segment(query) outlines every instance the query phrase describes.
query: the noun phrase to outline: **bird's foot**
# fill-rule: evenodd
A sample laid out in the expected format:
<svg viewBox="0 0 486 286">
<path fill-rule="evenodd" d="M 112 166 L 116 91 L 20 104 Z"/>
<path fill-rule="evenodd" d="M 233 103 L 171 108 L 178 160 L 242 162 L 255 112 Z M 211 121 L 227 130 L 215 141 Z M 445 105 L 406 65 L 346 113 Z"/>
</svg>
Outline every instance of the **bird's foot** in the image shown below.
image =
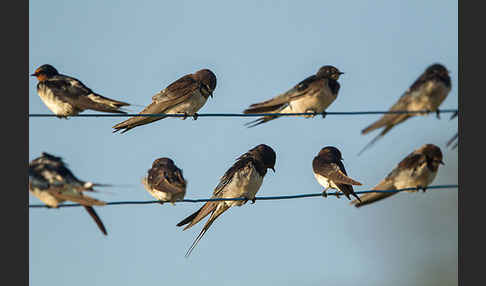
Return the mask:
<svg viewBox="0 0 486 286">
<path fill-rule="evenodd" d="M 339 192 L 336 191 L 335 195 L 337 199 L 340 199 L 340 195 Z"/>
<path fill-rule="evenodd" d="M 245 200 L 243 200 L 245 205 L 250 199 L 252 205 L 253 204 L 256 202 L 256 198 L 253 198 L 251 199 L 247 197 L 243 196 L 242 198 Z"/>
<path fill-rule="evenodd" d="M 158 203 L 162 205 L 164 204 L 164 202 L 159 200 Z"/>
<path fill-rule="evenodd" d="M 195 120 L 197 120 L 198 116 L 199 116 L 198 113 L 194 113 L 193 118 Z"/>
<path fill-rule="evenodd" d="M 440 111 L 438 108 L 436 111 L 436 115 L 437 119 L 440 119 Z"/>
<path fill-rule="evenodd" d="M 182 120 L 184 120 L 188 117 L 188 113 L 186 112 L 182 113 L 185 115 L 182 117 Z"/>
<path fill-rule="evenodd" d="M 415 187 L 417 188 L 417 191 L 422 190 L 422 192 L 424 192 L 425 194 L 427 187 L 419 186 Z"/>
<path fill-rule="evenodd" d="M 327 191 L 327 189 L 323 191 L 322 194 L 323 197 L 326 198 L 328 197 L 328 195 L 326 191 Z"/>
<path fill-rule="evenodd" d="M 309 113 L 303 117 L 307 118 L 312 118 L 318 114 L 314 111 L 315 110 L 309 109 L 304 111 L 306 112 L 304 113 Z"/>
<path fill-rule="evenodd" d="M 321 113 L 322 119 L 326 118 L 326 114 L 327 115 L 326 111 L 324 111 Z"/>
</svg>

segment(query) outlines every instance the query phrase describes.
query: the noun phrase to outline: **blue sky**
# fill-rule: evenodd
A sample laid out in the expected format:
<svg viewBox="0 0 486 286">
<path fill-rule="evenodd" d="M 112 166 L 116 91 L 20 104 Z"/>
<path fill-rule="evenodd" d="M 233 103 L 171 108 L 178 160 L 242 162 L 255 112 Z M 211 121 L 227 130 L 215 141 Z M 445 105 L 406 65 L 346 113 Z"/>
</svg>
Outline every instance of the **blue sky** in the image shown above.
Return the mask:
<svg viewBox="0 0 486 286">
<path fill-rule="evenodd" d="M 76 77 L 99 94 L 138 105 L 128 109 L 137 113 L 150 102 L 153 95 L 181 76 L 207 67 L 217 75 L 217 89 L 199 113 L 239 113 L 250 104 L 268 99 L 287 90 L 325 65 L 331 64 L 343 71 L 339 96 L 327 111 L 387 110 L 430 63 L 441 62 L 451 71 L 452 91 L 440 108 L 458 108 L 458 9 L 455 1 L 220 1 L 29 1 L 29 71 L 47 62 L 63 73 Z M 83 208 L 33 209 L 29 210 L 29 285 L 155 285 L 166 284 L 283 285 L 392 285 L 457 285 L 458 250 L 457 189 L 415 194 L 403 193 L 380 203 L 361 209 L 352 208 L 345 198 L 314 198 L 279 201 L 262 201 L 229 210 L 216 221 L 188 259 L 183 256 L 203 225 L 182 232 L 175 224 L 198 208 L 200 204 L 113 206 L 96 208 L 110 235 L 103 237 Z M 188 183 L 187 198 L 209 197 L 220 178 L 238 156 L 260 143 L 270 145 L 277 153 L 276 173 L 268 172 L 258 196 L 320 192 L 322 188 L 313 178 L 311 161 L 322 147 L 332 145 L 341 149 L 348 175 L 365 184 L 355 190 L 366 190 L 374 186 L 405 156 L 425 143 L 434 143 L 442 149 L 446 165 L 441 168 L 434 184 L 457 184 L 458 152 L 446 148 L 445 143 L 457 130 L 457 119 L 449 120 L 445 113 L 440 121 L 431 116 L 413 118 L 395 128 L 373 147 L 358 157 L 357 152 L 377 134 L 362 136 L 360 130 L 377 119 L 379 115 L 329 116 L 325 119 L 281 118 L 251 129 L 244 128 L 245 118 L 201 118 L 196 121 L 171 118 L 136 128 L 125 134 L 112 134 L 111 127 L 125 118 L 29 118 L 29 161 L 44 151 L 63 157 L 73 172 L 81 179 L 123 186 L 104 190 L 96 197 L 107 201 L 152 200 L 140 182 L 155 158 L 170 156 L 183 171 Z M 29 113 L 51 113 L 36 94 L 36 78 L 30 78 Z M 35 197 L 30 196 L 29 203 L 40 203 Z"/>
</svg>

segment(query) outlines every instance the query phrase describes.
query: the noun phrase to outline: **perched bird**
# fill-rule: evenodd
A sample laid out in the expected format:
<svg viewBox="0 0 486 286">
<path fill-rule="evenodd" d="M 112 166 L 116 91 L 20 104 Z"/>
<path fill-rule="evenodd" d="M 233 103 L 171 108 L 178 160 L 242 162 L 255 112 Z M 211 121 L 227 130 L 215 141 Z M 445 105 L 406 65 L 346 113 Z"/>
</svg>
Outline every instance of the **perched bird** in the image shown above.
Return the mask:
<svg viewBox="0 0 486 286">
<path fill-rule="evenodd" d="M 151 168 L 148 171 L 148 177 L 143 178 L 142 182 L 145 188 L 152 196 L 161 201 L 161 202 L 170 201 L 173 205 L 176 200 L 181 200 L 185 197 L 187 183 L 182 174 L 182 170 L 178 168 L 170 158 L 159 158 L 154 161 Z"/>
<path fill-rule="evenodd" d="M 379 139 L 391 130 L 395 126 L 414 116 L 421 115 L 425 115 L 431 112 L 437 112 L 437 117 L 439 118 L 438 108 L 447 96 L 451 89 L 451 80 L 449 76 L 449 72 L 443 65 L 436 63 L 428 67 L 425 71 L 410 87 L 388 111 L 421 111 L 426 110 L 429 112 L 403 113 L 389 113 L 385 114 L 378 120 L 362 130 L 361 133 L 364 135 L 376 129 L 384 127 L 384 129 L 369 143 L 360 151 L 358 155 L 370 147 Z"/>
<path fill-rule="evenodd" d="M 196 245 L 216 219 L 224 212 L 233 206 L 241 206 L 249 200 L 255 201 L 255 196 L 261 185 L 268 168 L 274 170 L 276 155 L 272 148 L 264 144 L 260 144 L 238 158 L 231 168 L 227 170 L 214 191 L 212 198 L 243 198 L 246 200 L 230 201 L 214 201 L 206 202 L 200 209 L 177 224 L 178 227 L 188 224 L 184 229 L 185 230 L 193 226 L 211 213 L 210 217 L 197 237 L 187 252 L 185 257 L 188 257 Z"/>
<path fill-rule="evenodd" d="M 197 112 L 206 102 L 209 96 L 213 97 L 213 92 L 216 87 L 216 77 L 214 73 L 208 69 L 203 69 L 194 73 L 183 76 L 152 97 L 152 102 L 138 114 L 155 114 L 159 113 L 172 114 L 180 113 L 185 115 L 184 119 L 189 115 L 194 116 L 194 119 L 197 119 Z M 164 118 L 167 116 L 153 116 L 149 117 L 139 116 L 134 116 L 114 126 L 114 132 L 124 129 L 121 134 L 137 126 L 144 125 Z"/>
<path fill-rule="evenodd" d="M 361 183 L 348 177 L 344 166 L 342 162 L 342 156 L 340 151 L 336 148 L 332 146 L 328 146 L 321 149 L 317 156 L 312 161 L 313 172 L 315 177 L 319 184 L 325 188 L 323 191 L 323 196 L 327 197 L 326 191 L 330 188 L 336 189 L 338 192 L 342 192 L 349 200 L 351 194 L 358 200 L 360 199 L 353 189 L 353 185 L 362 185 Z"/>
<path fill-rule="evenodd" d="M 405 157 L 388 175 L 388 176 L 376 185 L 372 190 L 394 190 L 408 188 L 415 188 L 418 190 L 413 190 L 408 192 L 415 192 L 421 189 L 425 192 L 427 187 L 435 178 L 438 172 L 439 164 L 444 164 L 442 160 L 442 152 L 438 146 L 431 144 L 425 144 Z M 361 201 L 354 200 L 350 203 L 356 207 L 361 207 L 394 195 L 396 192 L 392 193 L 368 193 L 361 196 Z"/>
<path fill-rule="evenodd" d="M 57 208 L 59 204 L 65 201 L 72 201 L 83 205 L 87 212 L 88 212 L 104 235 L 108 234 L 101 220 L 95 211 L 92 206 L 101 206 L 107 203 L 85 195 L 83 194 L 88 191 L 95 192 L 92 186 L 108 186 L 80 180 L 74 176 L 72 172 L 68 169 L 62 159 L 53 155 L 43 152 L 41 156 L 33 160 L 29 164 L 29 192 L 50 207 Z"/>
<path fill-rule="evenodd" d="M 52 66 L 48 64 L 44 64 L 35 70 L 31 76 L 36 76 L 38 80 L 37 89 L 38 94 L 47 107 L 59 118 L 66 118 L 77 114 L 87 109 L 105 112 L 126 114 L 127 113 L 118 109 L 123 106 L 127 106 L 131 104 L 104 97 L 94 92 L 80 81 L 75 78 L 61 74 Z"/>
<path fill-rule="evenodd" d="M 316 74 L 308 77 L 286 92 L 264 102 L 252 104 L 248 109 L 244 110 L 244 114 L 267 113 L 322 113 L 337 97 L 340 85 L 337 81 L 342 73 L 333 66 L 327 65 L 320 68 Z M 264 116 L 247 123 L 250 128 L 275 119 L 279 116 Z M 312 117 L 312 115 L 304 117 Z"/>
</svg>

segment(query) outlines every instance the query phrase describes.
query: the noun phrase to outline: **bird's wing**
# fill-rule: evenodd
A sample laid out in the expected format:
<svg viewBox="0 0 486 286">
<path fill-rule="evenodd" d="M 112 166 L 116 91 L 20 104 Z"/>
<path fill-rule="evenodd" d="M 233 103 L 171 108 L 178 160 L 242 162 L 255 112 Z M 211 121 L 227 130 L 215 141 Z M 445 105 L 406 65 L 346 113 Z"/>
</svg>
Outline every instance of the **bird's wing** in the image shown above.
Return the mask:
<svg viewBox="0 0 486 286">
<path fill-rule="evenodd" d="M 200 89 L 200 84 L 189 75 L 186 75 L 171 84 L 167 87 L 152 97 L 152 102 L 138 114 L 153 114 L 164 113 L 167 109 L 184 101 L 190 98 L 195 90 Z M 165 116 L 152 116 L 148 117 L 138 116 L 134 116 L 114 126 L 115 132 L 125 128 L 124 132 L 125 132 L 132 128 L 159 120 L 165 118 Z"/>
<path fill-rule="evenodd" d="M 81 110 L 90 109 L 106 112 L 123 113 L 127 113 L 118 109 L 122 106 L 126 106 L 130 104 L 105 97 L 95 93 L 91 89 L 87 87 L 80 81 L 71 77 L 63 75 L 58 75 L 40 83 L 45 85 L 56 95 L 58 99 L 68 103 L 76 107 Z"/>
<path fill-rule="evenodd" d="M 406 157 L 381 181 L 371 190 L 396 190 L 395 183 L 395 178 L 402 172 L 406 170 L 412 169 L 412 174 L 415 169 L 426 159 L 424 155 L 418 153 L 412 152 Z M 360 196 L 361 202 L 355 200 L 350 203 L 358 207 L 364 206 L 391 196 L 396 194 L 396 192 L 391 193 L 368 193 Z"/>
<path fill-rule="evenodd" d="M 191 97 L 194 91 L 201 88 L 201 84 L 197 81 L 189 74 L 177 80 L 161 91 L 153 96 L 152 99 L 153 103 L 155 103 L 160 111 L 162 111 L 168 108 L 186 100 Z"/>
<path fill-rule="evenodd" d="M 352 185 L 348 184 L 337 184 L 337 186 L 345 195 L 348 199 L 350 199 L 350 195 L 352 195 L 359 200 L 360 200 L 359 196 L 354 192 L 354 189 Z M 343 164 L 342 161 L 338 161 L 337 164 L 338 165 L 340 170 L 347 176 L 347 173 Z"/>
<path fill-rule="evenodd" d="M 413 115 L 409 113 L 388 113 L 381 116 L 381 118 L 362 130 L 361 134 L 366 134 L 376 129 L 386 126 L 392 127 L 395 125 L 404 121 Z M 406 93 L 402 95 L 398 101 L 388 110 L 391 111 L 397 111 L 408 110 L 409 105 L 412 103 L 412 96 L 410 92 L 406 92 Z M 382 136 L 386 134 L 381 134 Z M 389 131 L 387 130 L 385 133 Z"/>
<path fill-rule="evenodd" d="M 350 204 L 351 204 L 358 208 L 375 202 L 386 198 L 395 194 L 397 193 L 367 193 L 360 196 L 360 202 L 356 199 L 350 202 Z M 396 190 L 396 187 L 394 185 L 392 180 L 388 179 L 388 177 L 384 179 L 371 190 Z"/>
<path fill-rule="evenodd" d="M 233 178 L 236 172 L 237 172 L 244 168 L 249 164 L 253 164 L 253 158 L 249 156 L 245 153 L 237 159 L 237 160 L 225 173 L 221 178 L 218 184 L 214 190 L 213 192 L 213 196 L 216 197 L 220 197 L 225 186 L 229 184 Z"/>
<path fill-rule="evenodd" d="M 299 83 L 291 89 L 286 92 L 275 97 L 269 100 L 258 103 L 252 104 L 248 109 L 244 110 L 244 114 L 259 113 L 276 113 L 286 107 L 290 102 L 299 98 L 302 96 L 306 95 L 310 86 L 314 81 L 318 80 L 316 76 L 312 75 Z"/>
<path fill-rule="evenodd" d="M 151 188 L 157 190 L 164 192 L 171 193 L 176 193 L 183 192 L 186 187 L 186 182 L 183 177 L 180 169 L 176 168 L 172 170 L 166 167 L 160 168 L 155 167 L 150 169 L 148 175 L 147 181 Z"/>
<path fill-rule="evenodd" d="M 346 175 L 345 171 L 343 172 L 340 168 L 338 164 L 332 163 L 324 163 L 318 160 L 317 164 L 313 164 L 313 169 L 315 173 L 320 174 L 326 177 L 331 180 L 336 184 L 337 184 L 363 185 L 359 182 L 354 180 Z"/>
</svg>

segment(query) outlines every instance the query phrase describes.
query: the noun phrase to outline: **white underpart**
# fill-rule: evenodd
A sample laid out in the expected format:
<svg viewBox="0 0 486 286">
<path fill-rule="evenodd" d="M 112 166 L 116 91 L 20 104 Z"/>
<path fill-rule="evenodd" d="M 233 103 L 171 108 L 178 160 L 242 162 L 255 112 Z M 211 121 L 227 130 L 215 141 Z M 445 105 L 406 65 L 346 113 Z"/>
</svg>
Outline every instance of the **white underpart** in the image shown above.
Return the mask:
<svg viewBox="0 0 486 286">
<path fill-rule="evenodd" d="M 42 170 L 41 174 L 47 182 L 40 182 L 35 181 L 35 178 L 30 178 L 28 179 L 33 180 L 29 187 L 29 191 L 40 200 L 46 204 L 52 207 L 57 207 L 59 203 L 66 201 L 53 195 L 49 190 L 45 188 L 48 181 L 51 186 L 50 189 L 58 192 L 62 192 L 63 194 L 80 197 L 83 197 L 82 190 L 88 186 L 88 188 L 94 184 L 90 182 L 83 183 L 79 181 L 73 180 L 69 180 L 60 176 L 60 175 L 46 170 Z M 37 186 L 45 186 L 40 188 Z"/>
<path fill-rule="evenodd" d="M 165 110 L 164 113 L 172 114 L 181 113 L 186 113 L 190 115 L 194 115 L 206 102 L 207 98 L 201 95 L 200 91 L 197 91 L 193 93 L 193 94 L 189 99 L 182 102 Z"/>
<path fill-rule="evenodd" d="M 319 174 L 314 173 L 314 175 L 319 184 L 325 188 L 326 189 L 330 188 L 335 189 L 339 191 L 341 191 L 334 182 L 329 180 L 328 178 L 323 176 Z"/>
<path fill-rule="evenodd" d="M 263 179 L 253 166 L 251 163 L 244 168 L 235 173 L 230 183 L 224 187 L 223 194 L 219 197 L 230 198 L 234 198 L 245 197 L 249 199 L 255 198 L 256 194 L 261 186 Z M 240 206 L 244 204 L 244 201 L 225 201 L 226 205 L 230 206 Z"/>
<path fill-rule="evenodd" d="M 429 110 L 435 111 L 446 98 L 451 88 L 446 87 L 444 84 L 430 81 L 426 83 L 423 88 L 425 90 L 420 92 L 418 91 L 412 93 L 413 99 L 408 109 L 412 111 Z M 430 95 L 428 96 L 423 96 L 424 91 Z"/>
<path fill-rule="evenodd" d="M 39 89 L 38 90 L 38 94 L 41 99 L 48 108 L 55 114 L 61 116 L 75 115 L 78 113 L 72 105 L 63 101 L 59 100 L 52 92 L 52 91 L 44 86 Z"/>
<path fill-rule="evenodd" d="M 57 207 L 59 203 L 61 203 L 65 201 L 55 197 L 47 191 L 36 188 L 31 188 L 33 189 L 29 189 L 30 193 L 31 193 L 36 197 L 47 205 L 51 207 Z"/>
<path fill-rule="evenodd" d="M 185 192 L 179 192 L 174 194 L 155 189 L 151 188 L 148 183 L 147 178 L 147 177 L 142 178 L 142 182 L 145 188 L 152 196 L 161 201 L 167 201 L 183 199 L 185 195 Z"/>
<path fill-rule="evenodd" d="M 435 178 L 438 172 L 433 172 L 428 169 L 427 165 L 424 161 L 415 171 L 412 176 L 412 170 L 408 168 L 400 172 L 394 179 L 394 184 L 397 189 L 410 188 L 414 188 L 418 186 L 427 187 Z"/>
<path fill-rule="evenodd" d="M 336 99 L 337 95 L 332 95 L 329 89 L 325 88 L 326 89 L 319 89 L 319 91 L 312 94 L 308 94 L 298 99 L 291 101 L 280 113 L 297 113 L 312 112 L 321 113 Z"/>
</svg>

